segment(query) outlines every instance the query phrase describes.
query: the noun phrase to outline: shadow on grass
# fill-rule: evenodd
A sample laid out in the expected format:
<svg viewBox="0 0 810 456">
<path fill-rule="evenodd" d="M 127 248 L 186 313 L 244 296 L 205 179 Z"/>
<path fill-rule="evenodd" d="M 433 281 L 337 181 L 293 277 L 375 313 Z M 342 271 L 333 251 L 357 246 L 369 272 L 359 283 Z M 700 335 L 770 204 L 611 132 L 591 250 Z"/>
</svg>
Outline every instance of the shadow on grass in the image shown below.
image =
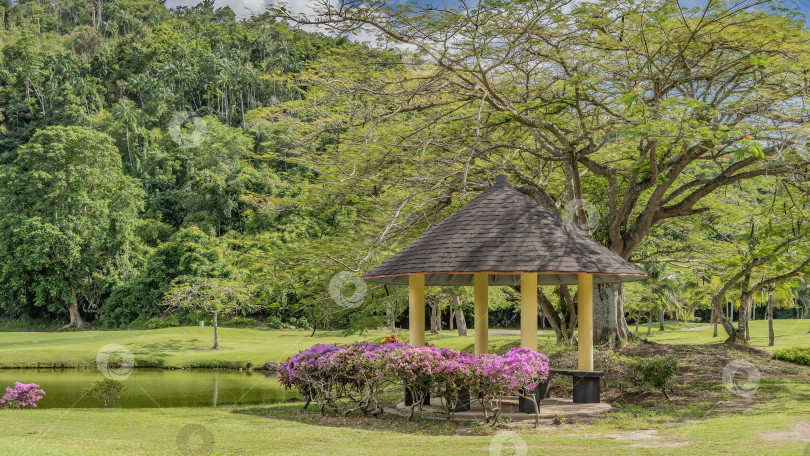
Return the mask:
<svg viewBox="0 0 810 456">
<path fill-rule="evenodd" d="M 172 352 L 180 350 L 194 349 L 199 347 L 200 339 L 196 338 L 191 338 L 189 339 L 173 339 L 163 342 L 159 342 L 140 345 L 141 350 L 138 351 L 143 353 L 143 350 L 148 350 L 149 352 Z M 159 355 L 157 353 L 153 353 L 154 357 Z"/>
<path fill-rule="evenodd" d="M 342 428 L 361 429 L 371 431 L 383 431 L 417 435 L 468 435 L 472 436 L 491 435 L 498 429 L 475 422 L 452 421 L 433 419 L 421 419 L 417 417 L 410 421 L 406 418 L 385 413 L 378 417 L 354 414 L 344 417 L 328 412 L 323 416 L 319 413 L 315 404 L 310 404 L 307 410 L 302 409 L 304 403 L 298 403 L 250 407 L 235 409 L 231 413 L 246 415 L 270 419 L 278 419 L 308 425 L 336 428 Z"/>
</svg>

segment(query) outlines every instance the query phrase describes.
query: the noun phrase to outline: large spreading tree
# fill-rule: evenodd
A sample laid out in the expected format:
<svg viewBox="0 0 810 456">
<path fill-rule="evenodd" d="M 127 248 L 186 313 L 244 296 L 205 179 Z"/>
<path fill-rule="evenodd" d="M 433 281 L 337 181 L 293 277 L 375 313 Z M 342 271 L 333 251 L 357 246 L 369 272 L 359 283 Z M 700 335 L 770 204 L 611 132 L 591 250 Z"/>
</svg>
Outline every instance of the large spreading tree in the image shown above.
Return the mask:
<svg viewBox="0 0 810 456">
<path fill-rule="evenodd" d="M 35 134 L 31 141 L 18 149 L 15 160 L 9 164 L 0 166 L 0 233 L 0 257 L 0 289 L 4 306 L 37 306 L 54 315 L 69 315 L 71 325 L 78 327 L 85 326 L 85 316 L 97 308 L 107 285 L 128 267 L 128 254 L 133 240 L 132 228 L 142 207 L 143 191 L 136 180 L 123 174 L 121 155 L 109 136 L 87 128 L 54 126 L 44 129 Z"/>
<path fill-rule="evenodd" d="M 697 8 L 675 1 L 602 0 L 591 2 L 485 0 L 442 9 L 428 4 L 321 0 L 314 15 L 296 15 L 281 7 L 271 8 L 273 15 L 301 25 L 326 27 L 339 34 L 366 32 L 409 51 L 404 71 L 392 70 L 391 60 L 380 59 L 376 77 L 369 69 L 340 78 L 319 73 L 314 78 L 322 90 L 309 93 L 318 112 L 335 120 L 321 119 L 320 145 L 310 162 L 328 171 L 336 183 L 366 180 L 376 195 L 399 194 L 399 200 L 388 202 L 394 221 L 385 226 L 378 243 L 394 242 L 399 232 L 388 228 L 424 222 L 497 172 L 509 171 L 523 192 L 548 207 L 561 208 L 574 199 L 594 202 L 600 213 L 594 236 L 625 259 L 639 260 L 639 250 L 654 228 L 707 211 L 706 201 L 735 183 L 763 176 L 807 192 L 806 114 L 810 37 L 796 16 L 765 1 L 741 3 L 712 0 Z M 599 342 L 621 341 L 629 336 L 621 285 L 598 285 L 595 318 L 595 339 Z M 329 111 L 328 99 L 340 96 L 363 108 Z M 422 191 L 424 204 L 414 211 L 402 210 L 414 201 L 414 187 Z M 576 211 L 580 223 L 588 223 L 586 211 Z M 391 174 L 390 164 L 407 164 Z"/>
</svg>

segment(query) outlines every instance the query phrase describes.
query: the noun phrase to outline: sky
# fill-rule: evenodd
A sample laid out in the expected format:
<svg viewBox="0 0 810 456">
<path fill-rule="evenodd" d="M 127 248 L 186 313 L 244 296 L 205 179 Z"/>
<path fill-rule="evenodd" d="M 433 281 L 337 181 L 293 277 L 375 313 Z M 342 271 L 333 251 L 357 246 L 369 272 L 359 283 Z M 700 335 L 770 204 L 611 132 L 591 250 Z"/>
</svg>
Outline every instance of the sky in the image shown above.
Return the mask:
<svg viewBox="0 0 810 456">
<path fill-rule="evenodd" d="M 248 16 L 250 11 L 257 12 L 262 12 L 271 1 L 275 1 L 285 3 L 288 9 L 298 13 L 311 11 L 312 0 L 215 0 L 215 8 L 230 6 L 233 11 L 239 16 Z M 810 0 L 773 0 L 785 7 L 798 10 L 808 17 L 810 17 Z M 177 6 L 193 6 L 199 3 L 201 0 L 166 0 L 165 5 L 170 8 Z M 702 0 L 681 0 L 685 4 L 700 4 Z"/>
<path fill-rule="evenodd" d="M 227 5 L 239 16 L 248 16 L 250 11 L 257 12 L 262 12 L 272 0 L 215 0 L 215 8 L 219 8 Z M 285 0 L 282 2 L 287 4 L 288 9 L 297 12 L 304 12 L 311 10 L 308 6 L 311 2 L 308 0 Z M 164 3 L 169 9 L 177 6 L 193 6 L 201 2 L 198 0 L 168 0 Z"/>
</svg>

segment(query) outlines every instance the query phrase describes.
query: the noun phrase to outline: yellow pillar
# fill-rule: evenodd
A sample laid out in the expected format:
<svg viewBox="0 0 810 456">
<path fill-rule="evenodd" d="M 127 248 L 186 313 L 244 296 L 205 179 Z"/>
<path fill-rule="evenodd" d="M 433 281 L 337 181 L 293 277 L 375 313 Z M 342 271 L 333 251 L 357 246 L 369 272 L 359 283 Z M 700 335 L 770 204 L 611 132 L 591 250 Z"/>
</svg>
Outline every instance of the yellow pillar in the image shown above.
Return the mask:
<svg viewBox="0 0 810 456">
<path fill-rule="evenodd" d="M 488 274 L 480 273 L 475 273 L 473 277 L 474 281 L 474 291 L 475 351 L 476 354 L 482 353 L 484 354 L 488 353 Z"/>
<path fill-rule="evenodd" d="M 521 313 L 520 317 L 521 325 L 521 347 L 527 347 L 537 351 L 538 346 L 537 327 L 538 316 L 537 305 L 537 273 L 529 273 L 527 274 L 521 274 Z"/>
<path fill-rule="evenodd" d="M 424 275 L 409 275 L 409 341 L 411 345 L 425 345 L 425 310 Z"/>
<path fill-rule="evenodd" d="M 594 371 L 593 352 L 593 274 L 578 274 L 578 369 L 581 371 Z"/>
</svg>

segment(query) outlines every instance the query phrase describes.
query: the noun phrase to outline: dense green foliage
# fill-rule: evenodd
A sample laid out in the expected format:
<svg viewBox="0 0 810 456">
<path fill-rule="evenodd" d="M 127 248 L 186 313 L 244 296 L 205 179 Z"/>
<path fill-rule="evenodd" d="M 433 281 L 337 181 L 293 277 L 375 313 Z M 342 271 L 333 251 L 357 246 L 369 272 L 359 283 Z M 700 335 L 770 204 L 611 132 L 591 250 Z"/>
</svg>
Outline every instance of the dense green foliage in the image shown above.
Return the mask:
<svg viewBox="0 0 810 456">
<path fill-rule="evenodd" d="M 334 264 L 325 264 L 314 254 L 321 239 L 334 239 L 356 216 L 352 201 L 310 194 L 317 172 L 283 159 L 274 147 L 279 133 L 245 120 L 250 111 L 259 107 L 300 101 L 306 88 L 291 83 L 290 75 L 302 70 L 308 62 L 340 49 L 368 52 L 349 42 L 293 30 L 266 17 L 237 22 L 229 7 L 214 10 L 210 3 L 168 11 L 160 2 L 144 1 L 74 2 L 70 6 L 33 2 L 4 5 L 0 31 L 0 166 L 0 225 L 5 235 L 0 243 L 0 315 L 10 319 L 64 320 L 69 314 L 75 325 L 86 319 L 111 327 L 130 324 L 140 327 L 166 310 L 160 306 L 167 292 L 198 280 L 239 280 L 251 282 L 251 296 L 284 320 L 304 316 L 297 303 L 325 292 L 325 284 L 314 287 L 298 283 L 300 275 L 310 275 L 321 284 L 317 270 L 338 270 Z"/>
<path fill-rule="evenodd" d="M 90 385 L 85 391 L 86 394 L 94 398 L 102 404 L 106 408 L 110 408 L 120 399 L 124 396 L 124 392 L 126 388 L 123 382 L 121 381 L 109 378 L 105 378 Z"/>
<path fill-rule="evenodd" d="M 643 382 L 663 392 L 669 398 L 668 391 L 670 383 L 675 377 L 677 369 L 677 358 L 673 355 L 668 355 L 664 356 L 658 355 L 653 357 L 640 359 L 636 362 L 635 367 L 639 374 Z"/>
<path fill-rule="evenodd" d="M 310 20 L 330 19 L 332 35 L 292 28 L 288 11 L 270 8 L 270 12 L 238 21 L 230 8 L 214 9 L 212 1 L 170 10 L 155 0 L 0 3 L 0 229 L 0 317 L 17 321 L 91 322 L 106 327 L 153 328 L 210 320 L 215 315 L 276 326 L 362 329 L 401 322 L 408 296 L 396 287 L 373 287 L 355 309 L 342 306 L 329 296 L 329 281 L 340 271 L 361 274 L 489 186 L 494 174 L 507 173 L 521 192 L 583 227 L 614 252 L 646 267 L 652 279 L 644 284 L 602 290 L 598 296 L 615 295 L 616 321 L 596 325 L 601 339 L 626 332 L 626 319 L 673 318 L 689 321 L 728 302 L 745 313 L 751 306 L 804 307 L 810 246 L 806 216 L 810 198 L 804 113 L 810 39 L 792 12 L 712 2 L 706 9 L 679 9 L 675 3 L 630 5 L 612 0 L 589 3 L 560 16 L 557 2 L 480 2 L 478 6 L 460 5 L 441 16 L 420 7 L 338 8 L 325 0 Z M 545 286 L 539 289 L 541 310 L 561 342 L 571 342 L 576 328 L 576 289 Z M 427 292 L 434 321 L 449 309 L 461 316 L 471 313 L 469 292 L 447 288 Z M 516 290 L 492 288 L 492 325 L 514 325 L 517 309 Z M 359 25 L 394 42 L 372 47 L 346 39 Z M 585 212 L 565 210 L 580 199 L 591 201 Z M 730 334 L 735 330 L 721 314 L 719 320 Z M 492 45 L 494 35 L 510 46 Z"/>
<path fill-rule="evenodd" d="M 773 353 L 773 357 L 780 360 L 808 366 L 810 366 L 810 347 L 791 347 L 775 350 Z"/>
</svg>

